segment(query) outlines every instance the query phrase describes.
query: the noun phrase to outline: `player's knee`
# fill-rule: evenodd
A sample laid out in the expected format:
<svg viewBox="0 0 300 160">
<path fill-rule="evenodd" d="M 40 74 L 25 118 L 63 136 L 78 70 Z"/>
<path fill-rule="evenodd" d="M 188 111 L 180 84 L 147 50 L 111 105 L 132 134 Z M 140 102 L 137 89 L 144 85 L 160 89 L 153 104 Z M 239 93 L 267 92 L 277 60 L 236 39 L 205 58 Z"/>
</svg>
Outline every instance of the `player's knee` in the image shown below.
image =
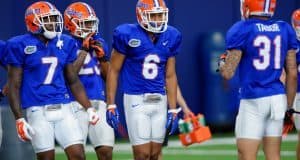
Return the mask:
<svg viewBox="0 0 300 160">
<path fill-rule="evenodd" d="M 69 159 L 72 160 L 85 160 L 86 158 L 85 159 L 85 154 L 83 153 L 73 153 L 70 157 Z"/>
<path fill-rule="evenodd" d="M 136 153 L 134 157 L 135 157 L 135 160 L 150 160 L 151 154 L 147 152 L 138 152 L 140 153 Z"/>
<path fill-rule="evenodd" d="M 112 147 L 104 146 L 99 146 L 101 147 L 97 147 L 95 148 L 98 158 L 99 156 L 101 160 L 111 160 L 112 158 L 112 152 L 113 148 Z"/>
<path fill-rule="evenodd" d="M 157 160 L 159 158 L 160 154 L 159 153 L 153 154 L 152 152 L 150 159 L 151 160 Z"/>
</svg>

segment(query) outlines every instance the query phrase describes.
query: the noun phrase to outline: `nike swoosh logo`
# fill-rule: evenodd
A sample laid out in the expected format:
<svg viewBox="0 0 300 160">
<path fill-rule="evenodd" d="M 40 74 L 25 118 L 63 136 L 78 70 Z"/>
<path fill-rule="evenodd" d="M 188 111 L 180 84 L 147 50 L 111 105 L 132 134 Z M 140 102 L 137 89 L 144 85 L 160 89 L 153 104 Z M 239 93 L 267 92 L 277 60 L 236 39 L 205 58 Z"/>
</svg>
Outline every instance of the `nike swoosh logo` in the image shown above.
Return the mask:
<svg viewBox="0 0 300 160">
<path fill-rule="evenodd" d="M 35 112 L 39 110 L 37 110 L 31 110 L 31 112 Z"/>
<path fill-rule="evenodd" d="M 168 41 L 164 42 L 162 43 L 165 47 L 168 43 Z"/>
<path fill-rule="evenodd" d="M 134 104 L 133 103 L 132 108 L 134 108 L 138 106 L 140 105 L 138 104 Z"/>
</svg>

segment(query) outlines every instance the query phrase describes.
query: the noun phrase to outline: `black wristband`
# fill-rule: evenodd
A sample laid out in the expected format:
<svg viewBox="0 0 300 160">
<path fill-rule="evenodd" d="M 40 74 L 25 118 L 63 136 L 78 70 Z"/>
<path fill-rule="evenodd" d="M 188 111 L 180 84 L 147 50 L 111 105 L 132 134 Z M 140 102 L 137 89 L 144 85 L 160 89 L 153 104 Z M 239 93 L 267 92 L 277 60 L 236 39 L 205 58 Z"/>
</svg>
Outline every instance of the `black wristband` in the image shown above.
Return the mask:
<svg viewBox="0 0 300 160">
<path fill-rule="evenodd" d="M 97 58 L 99 62 L 107 62 L 109 60 L 104 56 L 100 58 Z"/>
<path fill-rule="evenodd" d="M 83 51 L 89 52 L 89 48 L 82 46 L 81 46 L 80 50 L 85 50 Z"/>
</svg>

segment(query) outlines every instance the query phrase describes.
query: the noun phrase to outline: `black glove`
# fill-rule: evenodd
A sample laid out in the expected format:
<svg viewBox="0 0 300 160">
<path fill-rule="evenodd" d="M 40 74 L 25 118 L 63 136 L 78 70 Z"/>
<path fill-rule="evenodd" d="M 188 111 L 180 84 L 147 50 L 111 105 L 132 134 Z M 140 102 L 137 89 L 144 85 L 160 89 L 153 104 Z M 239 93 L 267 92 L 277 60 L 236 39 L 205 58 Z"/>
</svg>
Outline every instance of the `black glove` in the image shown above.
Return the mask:
<svg viewBox="0 0 300 160">
<path fill-rule="evenodd" d="M 290 109 L 287 109 L 286 113 L 285 111 L 284 123 L 282 135 L 286 136 L 290 130 L 291 131 L 293 129 L 294 125 L 293 113 L 295 113 L 295 110 L 293 108 L 287 107 Z"/>
</svg>

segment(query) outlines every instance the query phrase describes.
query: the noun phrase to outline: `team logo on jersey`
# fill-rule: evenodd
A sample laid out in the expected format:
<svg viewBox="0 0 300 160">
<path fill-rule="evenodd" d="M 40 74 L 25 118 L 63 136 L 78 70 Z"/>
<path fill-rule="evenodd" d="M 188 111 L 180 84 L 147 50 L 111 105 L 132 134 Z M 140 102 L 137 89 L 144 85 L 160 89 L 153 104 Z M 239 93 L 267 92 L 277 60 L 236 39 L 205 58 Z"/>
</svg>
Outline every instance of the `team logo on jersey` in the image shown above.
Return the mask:
<svg viewBox="0 0 300 160">
<path fill-rule="evenodd" d="M 139 47 L 141 44 L 141 40 L 137 39 L 130 39 L 128 43 L 129 46 L 132 47 Z"/>
<path fill-rule="evenodd" d="M 24 50 L 25 54 L 32 54 L 36 52 L 37 51 L 37 47 L 35 46 L 26 46 Z"/>
</svg>

